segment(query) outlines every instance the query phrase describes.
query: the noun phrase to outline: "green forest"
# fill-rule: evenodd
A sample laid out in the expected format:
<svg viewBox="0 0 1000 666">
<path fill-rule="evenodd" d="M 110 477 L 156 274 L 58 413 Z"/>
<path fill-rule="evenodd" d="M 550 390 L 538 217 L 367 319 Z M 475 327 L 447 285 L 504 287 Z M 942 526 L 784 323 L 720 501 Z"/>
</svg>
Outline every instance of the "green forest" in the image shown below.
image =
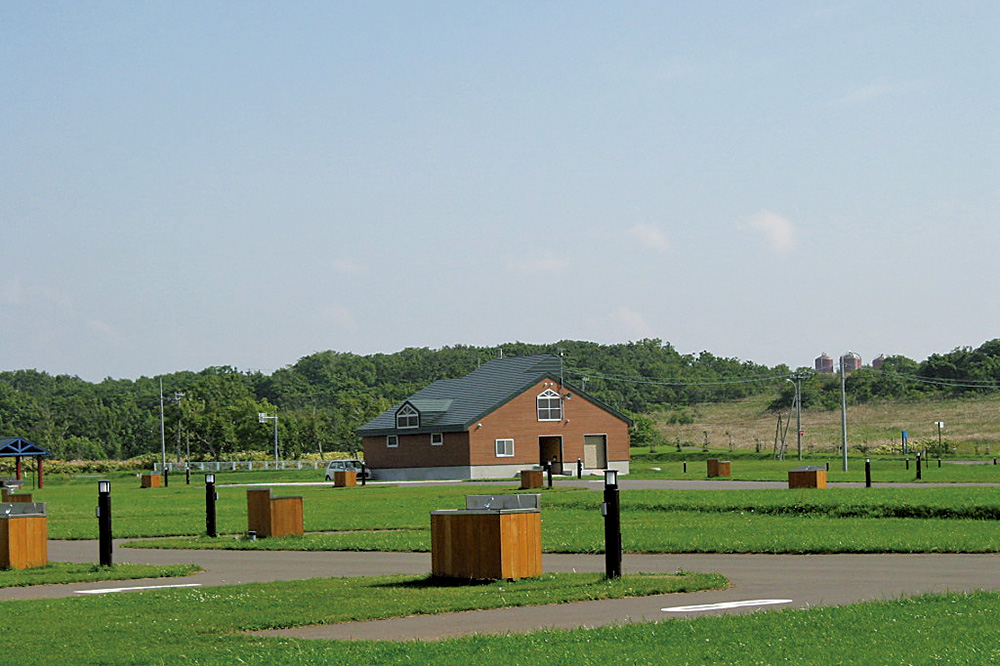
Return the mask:
<svg viewBox="0 0 1000 666">
<path fill-rule="evenodd" d="M 50 451 L 56 459 L 125 459 L 161 452 L 161 420 L 169 459 L 213 460 L 230 458 L 243 452 L 272 450 L 273 422 L 259 423 L 258 413 L 276 414 L 282 458 L 293 459 L 306 455 L 357 451 L 360 443 L 354 431 L 369 419 L 435 380 L 462 376 L 497 356 L 562 355 L 565 382 L 635 417 L 699 403 L 735 400 L 754 395 L 774 395 L 771 409 L 786 409 L 795 397 L 790 367 L 771 367 L 708 353 L 682 354 L 664 341 L 650 339 L 608 346 L 579 340 L 546 344 L 509 343 L 500 347 L 453 346 L 438 349 L 410 348 L 391 354 L 360 355 L 333 351 L 314 353 L 268 375 L 229 367 L 216 367 L 136 379 L 106 379 L 96 384 L 76 377 L 29 370 L 0 371 L 0 436 L 22 436 Z M 884 399 L 910 399 L 991 391 L 1000 386 L 1000 338 L 974 348 L 960 348 L 919 362 L 900 356 L 886 357 L 880 369 L 864 368 L 846 377 L 847 398 L 852 404 Z M 817 375 L 801 368 L 802 406 L 835 409 L 841 400 L 839 375 Z"/>
</svg>

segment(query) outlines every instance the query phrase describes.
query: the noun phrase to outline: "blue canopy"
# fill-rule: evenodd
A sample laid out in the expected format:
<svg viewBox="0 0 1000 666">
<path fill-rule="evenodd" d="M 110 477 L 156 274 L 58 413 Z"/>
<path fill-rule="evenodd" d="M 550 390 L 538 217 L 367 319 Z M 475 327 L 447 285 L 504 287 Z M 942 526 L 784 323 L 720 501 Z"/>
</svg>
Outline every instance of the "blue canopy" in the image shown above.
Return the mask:
<svg viewBox="0 0 1000 666">
<path fill-rule="evenodd" d="M 0 457 L 37 457 L 50 455 L 49 452 L 21 437 L 4 437 L 0 439 Z"/>
</svg>

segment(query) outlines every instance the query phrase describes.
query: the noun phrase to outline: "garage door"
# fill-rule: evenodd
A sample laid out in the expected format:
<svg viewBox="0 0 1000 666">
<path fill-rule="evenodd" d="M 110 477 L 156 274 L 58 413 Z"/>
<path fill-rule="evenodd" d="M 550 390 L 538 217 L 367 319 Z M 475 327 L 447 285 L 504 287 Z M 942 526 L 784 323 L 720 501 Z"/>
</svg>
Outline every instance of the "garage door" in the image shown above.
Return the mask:
<svg viewBox="0 0 1000 666">
<path fill-rule="evenodd" d="M 588 469 L 605 469 L 607 464 L 607 446 L 606 435 L 584 435 L 584 466 Z"/>
</svg>

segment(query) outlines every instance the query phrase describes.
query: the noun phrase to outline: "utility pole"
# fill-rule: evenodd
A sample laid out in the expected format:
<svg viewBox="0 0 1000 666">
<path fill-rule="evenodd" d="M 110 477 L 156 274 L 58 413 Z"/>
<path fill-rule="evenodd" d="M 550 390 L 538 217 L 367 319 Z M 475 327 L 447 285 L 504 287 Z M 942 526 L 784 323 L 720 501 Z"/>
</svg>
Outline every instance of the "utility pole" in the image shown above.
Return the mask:
<svg viewBox="0 0 1000 666">
<path fill-rule="evenodd" d="M 842 443 L 843 469 L 844 472 L 848 471 L 848 455 L 847 420 L 845 367 L 844 362 L 844 355 L 841 355 L 840 360 L 841 388 L 841 411 Z"/>
</svg>

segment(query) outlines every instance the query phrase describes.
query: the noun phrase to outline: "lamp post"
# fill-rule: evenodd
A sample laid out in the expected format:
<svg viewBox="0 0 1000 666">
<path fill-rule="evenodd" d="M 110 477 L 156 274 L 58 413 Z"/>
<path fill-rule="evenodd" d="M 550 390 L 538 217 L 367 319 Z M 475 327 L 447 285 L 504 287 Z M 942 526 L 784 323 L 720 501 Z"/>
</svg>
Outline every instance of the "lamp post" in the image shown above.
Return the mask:
<svg viewBox="0 0 1000 666">
<path fill-rule="evenodd" d="M 215 473 L 208 473 L 205 475 L 206 493 L 206 528 L 207 536 L 213 538 L 217 536 L 216 519 L 216 505 L 217 495 L 215 489 Z"/>
<path fill-rule="evenodd" d="M 164 411 L 162 377 L 159 380 L 159 400 L 160 422 L 161 450 L 161 472 L 166 469 L 165 448 L 165 434 Z"/>
<path fill-rule="evenodd" d="M 110 481 L 101 479 L 98 483 L 99 494 L 97 512 L 99 527 L 99 565 L 109 567 L 113 566 L 112 551 L 112 521 L 110 487 Z"/>
<path fill-rule="evenodd" d="M 622 552 L 619 490 L 617 482 L 617 470 L 606 469 L 605 476 L 604 503 L 601 508 L 605 521 L 605 535 L 606 575 L 609 579 L 622 577 Z"/>
<path fill-rule="evenodd" d="M 182 413 L 180 410 L 181 401 L 185 394 L 184 392 L 179 391 L 175 391 L 171 399 L 171 402 L 178 407 L 178 420 L 177 429 L 176 452 L 177 459 L 180 460 L 181 440 Z"/>
<path fill-rule="evenodd" d="M 274 450 L 275 462 L 277 463 L 279 459 L 278 444 L 278 433 L 277 428 L 278 422 L 278 418 L 277 414 L 271 415 L 262 412 L 258 414 L 259 422 L 262 424 L 269 420 L 274 420 Z"/>
</svg>

